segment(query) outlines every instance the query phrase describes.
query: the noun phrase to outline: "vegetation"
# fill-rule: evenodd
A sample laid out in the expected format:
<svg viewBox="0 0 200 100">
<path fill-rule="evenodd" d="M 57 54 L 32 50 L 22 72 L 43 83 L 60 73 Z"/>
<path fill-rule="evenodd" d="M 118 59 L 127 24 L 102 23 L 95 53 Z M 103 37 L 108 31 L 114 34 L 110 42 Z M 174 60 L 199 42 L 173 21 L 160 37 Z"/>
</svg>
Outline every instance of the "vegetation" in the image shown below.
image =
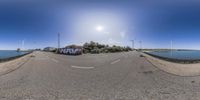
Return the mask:
<svg viewBox="0 0 200 100">
<path fill-rule="evenodd" d="M 132 50 L 129 46 L 125 47 L 117 46 L 115 45 L 111 46 L 103 44 L 101 44 L 96 42 L 90 41 L 92 42 L 86 43 L 82 46 L 72 45 L 67 46 L 64 48 L 75 48 L 82 49 L 82 53 L 90 53 L 94 54 L 105 53 L 110 53 L 121 52 L 125 52 L 132 51 Z M 51 52 L 54 52 L 59 53 L 59 52 L 56 47 L 53 51 L 52 49 Z M 47 49 L 46 51 L 49 51 L 49 47 L 47 48 L 46 48 L 43 50 L 45 51 L 45 49 Z"/>
<path fill-rule="evenodd" d="M 19 48 L 17 48 L 17 52 L 18 52 L 22 49 Z"/>
<path fill-rule="evenodd" d="M 90 43 L 85 43 L 83 46 L 83 53 L 90 53 L 94 54 L 103 53 L 111 53 L 118 52 L 129 51 L 133 50 L 131 48 L 127 46 L 128 47 L 122 47 L 114 45 L 112 46 L 101 44 L 100 44 L 96 42 L 91 41 Z"/>
</svg>

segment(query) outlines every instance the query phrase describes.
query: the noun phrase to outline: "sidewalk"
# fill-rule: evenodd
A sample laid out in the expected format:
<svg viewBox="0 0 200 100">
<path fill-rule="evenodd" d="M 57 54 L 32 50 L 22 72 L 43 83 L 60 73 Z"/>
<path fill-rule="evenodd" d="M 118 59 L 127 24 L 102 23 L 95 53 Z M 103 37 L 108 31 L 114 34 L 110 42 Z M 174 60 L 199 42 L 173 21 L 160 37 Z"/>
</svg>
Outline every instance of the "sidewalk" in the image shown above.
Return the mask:
<svg viewBox="0 0 200 100">
<path fill-rule="evenodd" d="M 22 57 L 18 58 L 8 61 L 0 63 L 0 76 L 6 74 L 15 70 L 20 67 L 25 63 L 31 58 L 32 53 L 27 55 L 26 55 Z"/>
</svg>

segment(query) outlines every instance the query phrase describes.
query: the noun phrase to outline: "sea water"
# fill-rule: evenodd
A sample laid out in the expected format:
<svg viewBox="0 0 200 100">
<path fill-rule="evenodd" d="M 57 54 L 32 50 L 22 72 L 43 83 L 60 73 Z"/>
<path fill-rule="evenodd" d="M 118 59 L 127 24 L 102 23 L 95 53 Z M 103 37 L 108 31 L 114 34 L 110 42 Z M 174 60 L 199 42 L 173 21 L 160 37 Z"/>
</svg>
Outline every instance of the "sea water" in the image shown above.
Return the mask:
<svg viewBox="0 0 200 100">
<path fill-rule="evenodd" d="M 0 59 L 5 59 L 13 57 L 22 55 L 27 53 L 29 52 L 18 52 L 15 50 L 0 50 Z"/>
<path fill-rule="evenodd" d="M 153 55 L 160 56 L 161 57 L 174 59 L 185 60 L 200 60 L 200 50 L 171 50 L 167 51 L 157 51 L 147 52 Z"/>
</svg>

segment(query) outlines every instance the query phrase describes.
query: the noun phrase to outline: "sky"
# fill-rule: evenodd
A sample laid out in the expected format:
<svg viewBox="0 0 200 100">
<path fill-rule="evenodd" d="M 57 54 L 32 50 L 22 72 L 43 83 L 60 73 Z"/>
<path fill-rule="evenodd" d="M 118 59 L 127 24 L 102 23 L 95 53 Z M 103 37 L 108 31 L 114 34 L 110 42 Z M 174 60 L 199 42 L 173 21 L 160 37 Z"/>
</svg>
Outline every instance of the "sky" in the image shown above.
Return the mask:
<svg viewBox="0 0 200 100">
<path fill-rule="evenodd" d="M 131 40 L 134 40 L 135 48 L 170 48 L 172 40 L 172 47 L 178 49 L 200 49 L 200 2 L 189 0 L 181 0 L 183 1 L 175 0 L 153 0 L 149 1 L 141 0 L 82 0 L 52 1 L 22 0 L 5 1 L 3 0 L 0 3 L 0 50 L 12 50 L 17 48 L 28 49 L 43 48 L 48 46 L 57 47 L 57 36 L 59 32 L 62 47 L 72 44 L 80 45 L 86 42 L 93 41 L 111 45 L 132 46 Z"/>
</svg>

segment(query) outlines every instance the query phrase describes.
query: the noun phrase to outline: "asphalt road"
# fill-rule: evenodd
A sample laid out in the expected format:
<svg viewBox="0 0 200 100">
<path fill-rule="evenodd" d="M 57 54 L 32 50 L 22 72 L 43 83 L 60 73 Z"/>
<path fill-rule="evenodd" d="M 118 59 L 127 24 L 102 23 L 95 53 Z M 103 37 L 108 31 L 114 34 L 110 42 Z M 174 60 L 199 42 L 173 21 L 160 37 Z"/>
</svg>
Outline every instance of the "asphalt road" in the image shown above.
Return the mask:
<svg viewBox="0 0 200 100">
<path fill-rule="evenodd" d="M 16 70 L 0 77 L 0 100 L 200 100 L 200 76 L 192 77 L 182 77 L 169 74 L 158 69 L 148 62 L 144 57 L 140 57 L 138 52 L 134 51 L 132 52 L 119 53 L 107 54 L 89 54 L 78 56 L 73 56 L 59 55 L 51 53 L 43 52 L 34 52 L 35 57 L 33 57 L 27 62 L 22 66 Z"/>
</svg>

